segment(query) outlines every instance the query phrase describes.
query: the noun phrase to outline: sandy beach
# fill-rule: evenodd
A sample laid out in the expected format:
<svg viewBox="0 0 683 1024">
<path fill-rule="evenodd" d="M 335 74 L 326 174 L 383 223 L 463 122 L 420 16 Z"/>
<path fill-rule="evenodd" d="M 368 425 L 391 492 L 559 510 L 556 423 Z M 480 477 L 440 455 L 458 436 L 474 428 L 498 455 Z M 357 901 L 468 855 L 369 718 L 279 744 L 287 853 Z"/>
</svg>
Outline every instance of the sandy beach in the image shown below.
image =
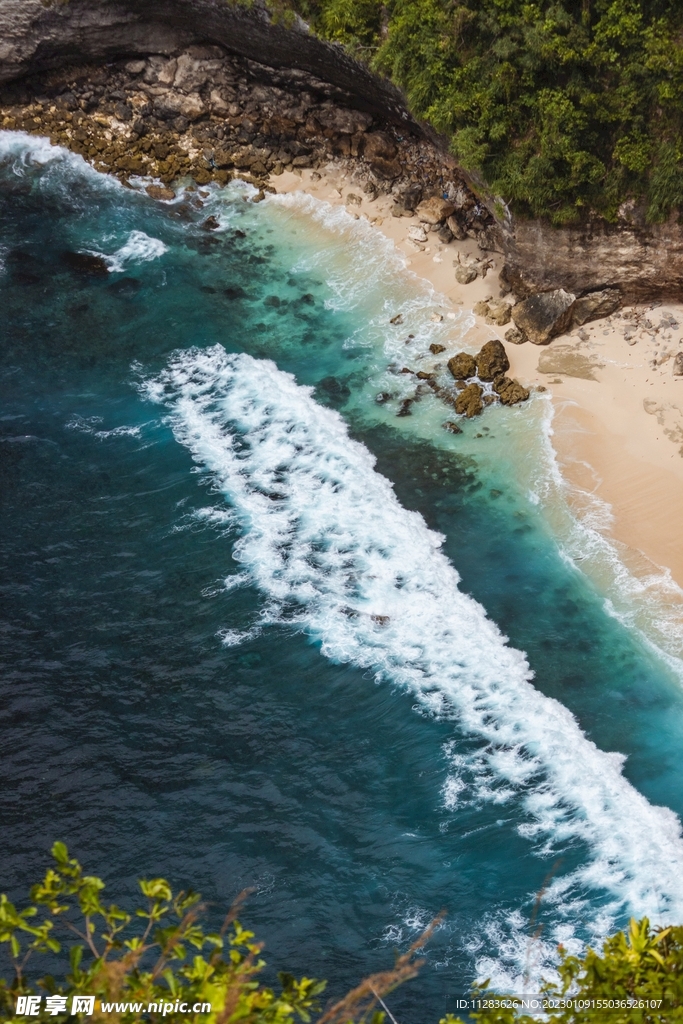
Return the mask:
<svg viewBox="0 0 683 1024">
<path fill-rule="evenodd" d="M 624 310 L 552 340 L 548 346 L 506 344 L 504 327 L 491 326 L 475 314 L 463 346 L 473 352 L 493 336 L 504 342 L 511 365 L 510 374 L 526 385 L 547 387 L 554 406 L 553 441 L 571 507 L 581 517 L 589 495 L 598 497 L 611 508 L 610 536 L 618 546 L 621 559 L 635 576 L 646 579 L 657 569 L 668 569 L 674 581 L 683 588 L 683 532 L 680 527 L 683 510 L 683 378 L 672 375 L 672 356 L 683 348 L 683 305 L 661 304 Z M 322 173 L 303 169 L 300 174 L 288 172 L 271 179 L 278 192 L 303 191 L 330 204 L 345 205 L 351 216 L 365 217 L 394 242 L 415 274 L 428 280 L 453 308 L 471 310 L 478 301 L 500 297 L 499 273 L 503 257 L 496 253 L 482 253 L 474 239 L 443 245 L 432 233 L 422 247 L 409 238 L 409 230 L 419 224 L 416 217 L 392 217 L 390 196 L 369 197 L 344 169 L 331 166 Z M 463 286 L 456 281 L 454 266 L 482 256 L 490 263 L 486 276 Z M 454 330 L 453 352 L 463 348 Z"/>
</svg>

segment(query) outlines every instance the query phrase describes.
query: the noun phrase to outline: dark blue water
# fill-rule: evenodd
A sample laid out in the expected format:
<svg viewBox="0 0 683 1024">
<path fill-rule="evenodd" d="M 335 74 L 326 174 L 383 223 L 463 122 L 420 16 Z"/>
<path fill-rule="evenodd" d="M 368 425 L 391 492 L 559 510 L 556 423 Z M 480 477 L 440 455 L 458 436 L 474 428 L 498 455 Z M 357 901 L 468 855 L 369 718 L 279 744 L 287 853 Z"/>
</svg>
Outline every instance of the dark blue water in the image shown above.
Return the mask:
<svg viewBox="0 0 683 1024">
<path fill-rule="evenodd" d="M 45 868 L 50 843 L 62 838 L 90 870 L 108 879 L 110 897 L 126 902 L 139 875 L 159 874 L 202 891 L 219 913 L 242 888 L 254 887 L 243 916 L 266 942 L 269 966 L 328 978 L 333 996 L 386 964 L 444 907 L 448 914 L 421 976 L 391 998 L 401 1021 L 437 1019 L 484 969 L 514 978 L 564 936 L 580 940 L 599 931 L 601 917 L 619 925 L 631 910 L 683 914 L 678 829 L 633 801 L 629 825 L 645 853 L 598 850 L 573 776 L 558 797 L 567 819 L 553 837 L 524 800 L 548 795 L 547 764 L 532 770 L 516 784 L 496 772 L 491 742 L 460 722 L 456 702 L 441 712 L 399 684 L 373 682 L 373 671 L 321 652 L 322 633 L 264 616 L 268 597 L 248 573 L 243 585 L 227 591 L 222 581 L 245 570 L 231 555 L 247 530 L 244 518 L 221 521 L 226 489 L 192 456 L 167 417 L 173 406 L 148 403 L 137 385 L 164 371 L 174 350 L 214 346 L 274 362 L 302 384 L 315 385 L 319 406 L 341 410 L 353 436 L 375 453 L 378 472 L 394 482 L 397 499 L 445 536 L 444 550 L 461 575 L 461 590 L 477 599 L 517 649 L 526 651 L 538 691 L 565 704 L 600 750 L 628 754 L 622 774 L 647 800 L 681 813 L 683 716 L 679 681 L 637 638 L 604 612 L 602 598 L 560 555 L 541 515 L 515 486 L 500 444 L 502 489 L 491 485 L 491 472 L 456 438 L 430 440 L 388 409 L 380 416 L 367 400 L 367 385 L 383 356 L 358 340 L 369 332 L 367 305 L 339 302 L 339 286 L 315 251 L 322 237 L 285 209 L 246 202 L 242 191 L 220 199 L 225 230 L 214 234 L 201 229 L 207 206 L 163 206 L 87 172 L 74 158 L 26 157 L 26 147 L 5 134 L 0 176 L 0 293 L 2 668 L 0 694 L 3 863 L 0 887 L 18 898 Z M 541 910 L 548 946 L 526 952 L 532 901 L 551 869 L 559 886 Z M 110 255 L 110 272 L 95 275 L 67 255 L 82 249 Z M 502 412 L 490 412 L 491 451 L 504 435 Z M 616 799 L 602 810 L 607 835 L 623 805 Z M 507 712 L 528 721 L 523 688 Z M 230 647 L 220 641 L 225 629 L 246 637 Z M 647 888 L 661 862 L 661 885 L 655 898 Z M 610 874 L 622 872 L 623 892 L 610 887 Z M 453 660 L 474 658 L 454 641 Z M 589 745 L 576 747 L 576 759 L 595 757 Z M 458 800 L 447 796 L 458 765 Z"/>
</svg>

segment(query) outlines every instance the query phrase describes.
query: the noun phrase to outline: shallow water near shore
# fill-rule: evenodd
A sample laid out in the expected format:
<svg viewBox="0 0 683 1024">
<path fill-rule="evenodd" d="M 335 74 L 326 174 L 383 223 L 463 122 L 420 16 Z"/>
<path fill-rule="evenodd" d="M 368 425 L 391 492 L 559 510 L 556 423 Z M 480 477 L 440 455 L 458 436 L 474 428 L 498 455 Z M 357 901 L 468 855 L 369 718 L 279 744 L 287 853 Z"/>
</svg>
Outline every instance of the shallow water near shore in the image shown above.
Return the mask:
<svg viewBox="0 0 683 1024">
<path fill-rule="evenodd" d="M 3 768 L 4 889 L 18 897 L 42 870 L 50 842 L 63 838 L 90 869 L 110 880 L 111 898 L 130 899 L 137 875 L 157 873 L 200 890 L 219 910 L 243 887 L 255 887 L 244 916 L 266 942 L 269 967 L 328 977 L 334 995 L 390 961 L 444 907 L 448 912 L 419 978 L 391 998 L 400 1020 L 436 1019 L 481 975 L 527 990 L 552 965 L 557 940 L 574 949 L 635 913 L 683 921 L 682 761 L 683 706 L 676 642 L 625 627 L 550 528 L 558 523 L 541 395 L 521 409 L 494 408 L 455 437 L 440 426 L 450 412 L 401 368 L 440 370 L 428 347 L 465 328 L 467 319 L 432 321 L 438 302 L 367 225 L 301 197 L 275 197 L 254 205 L 243 185 L 206 196 L 204 206 L 154 204 L 41 141 L 0 133 L 2 373 Z M 534 897 L 548 879 L 541 941 L 529 940 Z M 108 270 L 94 275 L 65 255 L 76 250 L 102 255 Z M 216 233 L 200 226 L 210 213 L 222 222 Z"/>
</svg>

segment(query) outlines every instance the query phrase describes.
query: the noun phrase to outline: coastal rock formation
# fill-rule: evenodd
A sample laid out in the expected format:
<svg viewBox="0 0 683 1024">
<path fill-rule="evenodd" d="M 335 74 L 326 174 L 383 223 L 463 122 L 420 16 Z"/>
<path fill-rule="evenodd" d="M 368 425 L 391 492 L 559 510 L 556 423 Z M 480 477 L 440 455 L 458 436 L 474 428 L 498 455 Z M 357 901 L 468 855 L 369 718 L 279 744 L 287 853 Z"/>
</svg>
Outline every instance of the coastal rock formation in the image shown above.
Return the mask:
<svg viewBox="0 0 683 1024">
<path fill-rule="evenodd" d="M 606 317 L 615 312 L 621 305 L 622 298 L 620 290 L 616 288 L 609 288 L 590 293 L 577 299 L 574 306 L 572 316 L 573 323 L 580 326 L 590 321 Z"/>
<path fill-rule="evenodd" d="M 460 352 L 448 360 L 448 368 L 452 375 L 457 380 L 464 380 L 476 375 L 477 371 L 477 363 L 474 356 L 464 352 Z"/>
<path fill-rule="evenodd" d="M 503 344 L 497 339 L 492 339 L 483 345 L 476 358 L 476 363 L 480 380 L 490 382 L 509 369 L 510 364 Z"/>
<path fill-rule="evenodd" d="M 432 198 L 422 201 L 417 207 L 415 212 L 421 222 L 431 225 L 436 225 L 444 222 L 455 213 L 456 208 L 455 204 L 437 196 L 432 197 Z"/>
<path fill-rule="evenodd" d="M 502 404 L 507 405 L 513 405 L 527 400 L 530 396 L 530 391 L 519 383 L 516 379 L 512 379 L 504 375 L 501 375 L 495 378 L 493 385 L 494 390 L 498 395 Z"/>
<path fill-rule="evenodd" d="M 516 295 L 523 299 L 535 292 L 563 289 L 578 296 L 588 295 L 598 290 L 619 289 L 621 304 L 631 304 L 669 298 L 680 301 L 683 291 L 683 225 L 674 217 L 662 224 L 648 223 L 643 212 L 623 211 L 627 215 L 613 224 L 595 218 L 578 226 L 554 227 L 545 221 L 507 219 L 487 231 L 482 241 L 484 247 L 502 252 L 505 257 L 505 278 Z"/>
<path fill-rule="evenodd" d="M 509 322 L 511 318 L 511 304 L 503 300 L 489 300 L 476 303 L 473 309 L 474 314 L 484 317 L 487 323 L 499 326 L 503 326 Z"/>
<path fill-rule="evenodd" d="M 529 341 L 538 345 L 545 345 L 554 337 L 564 332 L 571 324 L 574 305 L 576 300 L 574 295 L 561 288 L 548 292 L 538 293 L 516 304 L 512 310 L 512 317 L 517 328 L 525 333 Z"/>
<path fill-rule="evenodd" d="M 455 412 L 461 415 L 465 415 L 468 419 L 483 413 L 484 405 L 482 400 L 483 390 L 477 383 L 473 382 L 469 384 L 460 392 L 455 400 Z"/>
<path fill-rule="evenodd" d="M 673 374 L 677 376 L 683 376 L 683 352 L 678 352 L 674 358 L 673 363 Z"/>
</svg>

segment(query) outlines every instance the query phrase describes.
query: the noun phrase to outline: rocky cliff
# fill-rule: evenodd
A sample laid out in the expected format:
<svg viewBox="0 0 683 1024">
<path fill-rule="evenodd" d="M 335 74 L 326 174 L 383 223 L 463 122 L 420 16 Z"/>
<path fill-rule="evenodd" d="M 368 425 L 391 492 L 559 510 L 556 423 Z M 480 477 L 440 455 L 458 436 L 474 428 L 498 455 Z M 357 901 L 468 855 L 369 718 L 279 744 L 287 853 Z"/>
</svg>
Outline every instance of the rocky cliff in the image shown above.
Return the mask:
<svg viewBox="0 0 683 1024">
<path fill-rule="evenodd" d="M 6 125 L 50 134 L 93 160 L 102 156 L 103 140 L 96 138 L 97 126 L 76 124 L 84 110 L 116 117 L 116 104 L 133 99 L 144 106 L 122 112 L 123 122 L 133 121 L 110 146 L 110 159 L 101 161 L 101 170 L 154 173 L 167 180 L 180 173 L 218 175 L 215 153 L 231 138 L 231 147 L 256 145 L 261 158 L 250 152 L 222 166 L 248 169 L 252 160 L 269 172 L 280 162 L 310 160 L 313 165 L 333 154 L 372 162 L 380 186 L 398 193 L 419 184 L 419 196 L 442 193 L 450 180 L 466 200 L 465 219 L 451 225 L 457 239 L 460 230 L 476 234 L 482 246 L 505 252 L 508 285 L 520 299 L 536 292 L 563 289 L 574 297 L 607 289 L 623 301 L 645 301 L 660 297 L 680 298 L 683 291 L 683 229 L 675 222 L 649 226 L 637 210 L 624 208 L 618 225 L 595 220 L 580 227 L 554 228 L 545 223 L 508 220 L 495 224 L 473 197 L 439 139 L 410 115 L 400 91 L 348 56 L 343 49 L 313 37 L 302 22 L 274 23 L 259 0 L 249 5 L 233 0 L 0 0 L 0 83 L 29 82 L 25 95 L 5 91 L 5 104 L 16 104 Z M 249 96 L 236 96 L 228 80 L 226 96 L 212 104 L 208 87 L 192 96 L 198 111 L 190 112 L 184 93 L 161 83 L 145 71 L 147 93 L 132 86 L 123 62 L 138 57 L 173 55 L 216 44 L 239 64 L 230 70 L 251 88 L 256 82 L 273 88 L 272 105 L 299 110 L 300 121 L 274 133 L 270 121 L 249 131 L 238 125 Z M 375 134 L 370 140 L 339 127 L 329 105 L 366 114 Z M 63 71 L 66 83 L 88 74 L 87 65 L 109 63 L 109 93 L 58 83 Z M 195 127 L 174 165 L 172 158 L 149 163 L 149 151 L 174 149 L 179 134 L 186 133 L 188 120 Z M 74 88 L 78 108 L 56 124 L 45 96 L 73 100 Z M 185 121 L 173 121 L 170 100 L 187 107 Z M 237 99 L 241 108 L 233 110 L 231 126 L 226 108 Z M 297 93 L 308 96 L 306 109 L 298 102 Z M 31 101 L 43 95 L 43 103 L 31 108 Z M 218 114 L 228 118 L 221 129 Z M 123 152 L 135 144 L 135 154 Z M 148 117 L 143 126 L 140 111 Z"/>
<path fill-rule="evenodd" d="M 217 43 L 229 52 L 277 69 L 286 68 L 310 74 L 345 91 L 358 109 L 422 131 L 407 110 L 400 91 L 348 56 L 341 47 L 330 45 L 309 34 L 305 25 L 298 20 L 290 27 L 273 22 L 258 0 L 248 5 L 235 0 L 0 0 L 0 83 L 37 74 L 71 63 L 110 60 L 124 56 L 168 54 L 192 44 Z"/>
</svg>

